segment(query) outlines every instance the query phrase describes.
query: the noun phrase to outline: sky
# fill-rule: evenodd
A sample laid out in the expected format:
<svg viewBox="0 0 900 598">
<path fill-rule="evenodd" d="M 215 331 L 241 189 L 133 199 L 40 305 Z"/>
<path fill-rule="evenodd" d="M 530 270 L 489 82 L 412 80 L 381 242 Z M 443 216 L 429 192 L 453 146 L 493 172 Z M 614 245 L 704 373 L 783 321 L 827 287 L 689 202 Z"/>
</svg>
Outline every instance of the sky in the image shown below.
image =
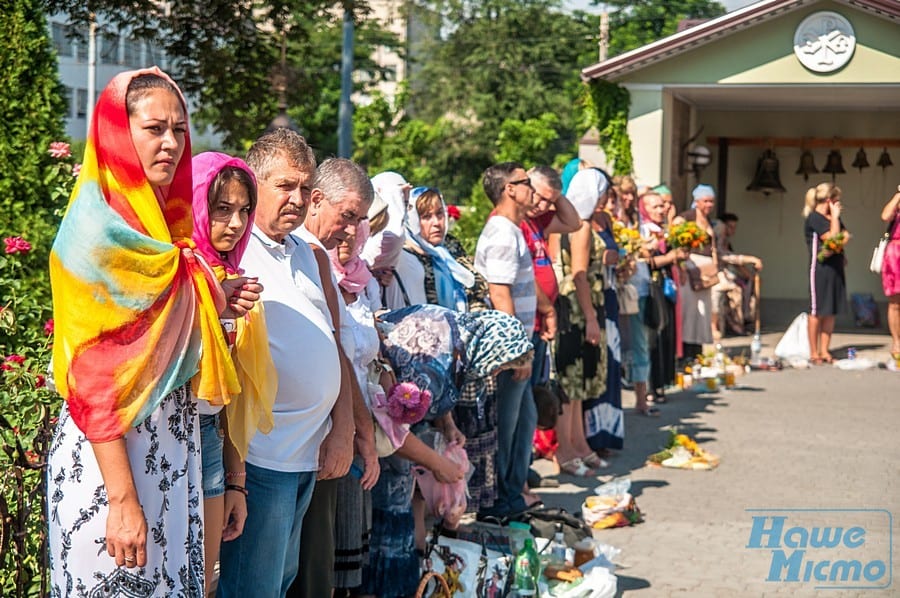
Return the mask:
<svg viewBox="0 0 900 598">
<path fill-rule="evenodd" d="M 566 0 L 565 5 L 571 9 L 580 9 L 592 13 L 599 13 L 601 10 L 601 6 L 592 6 L 590 0 Z M 754 3 L 755 0 L 717 0 L 725 6 L 726 10 L 731 11 L 748 5 Z"/>
</svg>

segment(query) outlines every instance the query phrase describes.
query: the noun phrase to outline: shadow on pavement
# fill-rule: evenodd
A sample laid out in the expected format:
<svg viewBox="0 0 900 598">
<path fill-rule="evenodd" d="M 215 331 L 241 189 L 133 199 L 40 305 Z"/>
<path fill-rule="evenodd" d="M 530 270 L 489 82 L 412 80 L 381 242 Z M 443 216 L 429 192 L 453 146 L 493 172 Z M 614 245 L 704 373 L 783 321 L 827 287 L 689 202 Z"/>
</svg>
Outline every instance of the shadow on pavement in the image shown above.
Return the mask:
<svg viewBox="0 0 900 598">
<path fill-rule="evenodd" d="M 632 577 L 625 575 L 623 575 L 617 572 L 617 587 L 616 598 L 621 598 L 624 594 L 625 591 L 631 591 L 650 588 L 651 586 L 650 582 L 642 578 Z"/>
</svg>

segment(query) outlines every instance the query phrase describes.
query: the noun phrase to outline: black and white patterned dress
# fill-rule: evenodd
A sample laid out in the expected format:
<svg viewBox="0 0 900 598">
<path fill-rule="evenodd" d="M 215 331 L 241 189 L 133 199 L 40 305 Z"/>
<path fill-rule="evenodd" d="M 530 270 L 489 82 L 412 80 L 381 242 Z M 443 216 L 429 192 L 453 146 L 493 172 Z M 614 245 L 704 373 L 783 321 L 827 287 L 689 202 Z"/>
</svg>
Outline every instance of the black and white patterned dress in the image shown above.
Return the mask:
<svg viewBox="0 0 900 598">
<path fill-rule="evenodd" d="M 174 596 L 189 598 L 202 598 L 204 578 L 199 428 L 196 407 L 186 386 L 168 394 L 153 414 L 126 434 L 125 439 L 135 485 L 148 525 L 146 566 L 141 568 L 118 567 L 107 553 L 105 539 L 108 505 L 105 487 L 90 443 L 76 426 L 64 404 L 50 451 L 48 467 L 48 506 L 51 585 L 51 597 L 119 597 L 134 598 Z"/>
</svg>

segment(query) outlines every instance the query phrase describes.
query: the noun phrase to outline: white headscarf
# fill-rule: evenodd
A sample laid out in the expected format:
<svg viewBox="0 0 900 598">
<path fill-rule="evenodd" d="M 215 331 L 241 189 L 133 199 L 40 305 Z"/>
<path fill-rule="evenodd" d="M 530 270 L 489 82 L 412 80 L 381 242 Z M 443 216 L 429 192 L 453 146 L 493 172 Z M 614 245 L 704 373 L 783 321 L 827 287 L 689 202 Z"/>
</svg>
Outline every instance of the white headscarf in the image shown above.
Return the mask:
<svg viewBox="0 0 900 598">
<path fill-rule="evenodd" d="M 599 171 L 591 167 L 577 172 L 572 178 L 567 191 L 566 196 L 582 220 L 590 220 L 601 196 L 607 191 L 609 183 L 606 177 Z"/>
<path fill-rule="evenodd" d="M 407 218 L 407 207 L 404 193 L 404 189 L 408 184 L 404 177 L 395 172 L 387 171 L 374 176 L 371 180 L 376 193 L 387 205 L 388 217 L 388 222 L 384 230 L 369 238 L 359 256 L 374 270 L 387 269 L 395 267 L 400 256 L 404 241 Z"/>
</svg>

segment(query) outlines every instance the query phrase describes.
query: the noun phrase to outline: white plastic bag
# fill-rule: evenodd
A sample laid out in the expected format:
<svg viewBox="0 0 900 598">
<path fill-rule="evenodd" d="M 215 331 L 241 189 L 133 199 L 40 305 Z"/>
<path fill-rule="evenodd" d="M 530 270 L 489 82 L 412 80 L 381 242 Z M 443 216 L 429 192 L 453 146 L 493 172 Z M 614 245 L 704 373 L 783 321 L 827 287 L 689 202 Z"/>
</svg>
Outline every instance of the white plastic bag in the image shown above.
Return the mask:
<svg viewBox="0 0 900 598">
<path fill-rule="evenodd" d="M 794 319 L 775 348 L 775 355 L 783 360 L 809 359 L 810 355 L 808 333 L 808 313 L 802 312 Z"/>
</svg>

